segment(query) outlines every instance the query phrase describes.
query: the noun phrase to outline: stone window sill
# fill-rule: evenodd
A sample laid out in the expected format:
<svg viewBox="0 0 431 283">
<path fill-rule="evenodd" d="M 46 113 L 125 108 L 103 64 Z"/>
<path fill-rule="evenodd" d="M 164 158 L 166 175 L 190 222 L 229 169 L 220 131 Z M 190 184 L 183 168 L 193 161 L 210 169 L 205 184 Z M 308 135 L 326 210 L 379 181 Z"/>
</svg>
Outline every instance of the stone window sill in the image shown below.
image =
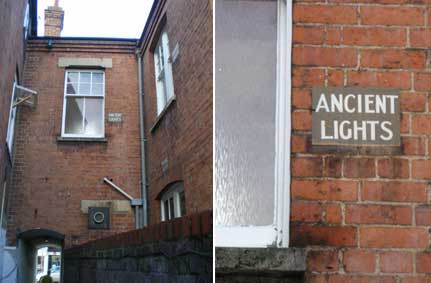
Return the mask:
<svg viewBox="0 0 431 283">
<path fill-rule="evenodd" d="M 57 142 L 92 142 L 107 143 L 109 139 L 105 138 L 93 138 L 75 137 L 64 137 L 58 136 L 57 138 Z"/>
<path fill-rule="evenodd" d="M 306 270 L 306 254 L 305 249 L 297 248 L 216 248 L 216 259 L 215 264 L 216 268 L 216 277 L 227 279 L 238 279 L 244 276 L 249 278 L 255 275 L 260 278 L 265 277 L 269 279 L 273 277 L 291 279 L 285 282 L 302 282 L 302 278 Z"/>
</svg>

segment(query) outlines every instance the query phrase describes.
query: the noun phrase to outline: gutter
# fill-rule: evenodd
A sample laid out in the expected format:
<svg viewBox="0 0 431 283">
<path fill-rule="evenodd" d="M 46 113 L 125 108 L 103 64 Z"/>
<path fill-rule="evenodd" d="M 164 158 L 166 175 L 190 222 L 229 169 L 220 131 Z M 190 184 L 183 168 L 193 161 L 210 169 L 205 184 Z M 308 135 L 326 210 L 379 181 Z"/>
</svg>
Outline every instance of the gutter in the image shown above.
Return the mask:
<svg viewBox="0 0 431 283">
<path fill-rule="evenodd" d="M 148 195 L 147 188 L 146 163 L 146 158 L 145 145 L 146 141 L 145 136 L 145 124 L 144 105 L 144 101 L 143 97 L 144 97 L 143 87 L 142 64 L 142 59 L 141 55 L 137 52 L 138 76 L 138 85 L 139 107 L 139 114 L 140 136 L 141 158 L 141 186 L 142 208 L 142 215 L 141 219 L 142 223 L 141 222 L 142 227 L 147 227 L 148 223 L 147 193 Z"/>
</svg>

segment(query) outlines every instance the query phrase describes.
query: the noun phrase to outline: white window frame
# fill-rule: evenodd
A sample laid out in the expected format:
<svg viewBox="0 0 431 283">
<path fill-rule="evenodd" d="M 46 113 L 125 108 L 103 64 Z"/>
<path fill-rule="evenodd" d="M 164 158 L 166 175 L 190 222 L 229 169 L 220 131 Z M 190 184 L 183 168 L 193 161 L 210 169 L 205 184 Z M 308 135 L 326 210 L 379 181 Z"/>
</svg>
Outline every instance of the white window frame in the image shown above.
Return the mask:
<svg viewBox="0 0 431 283">
<path fill-rule="evenodd" d="M 65 71 L 64 84 L 63 110 L 62 119 L 62 127 L 61 136 L 67 138 L 105 138 L 105 82 L 106 84 L 105 77 L 105 71 L 98 69 L 68 69 Z M 102 134 L 100 135 L 72 134 L 65 133 L 66 111 L 67 101 L 67 97 L 88 98 L 99 98 L 103 100 L 102 107 Z M 67 94 L 67 75 L 71 72 L 85 72 L 98 73 L 102 73 L 103 77 L 103 90 L 102 95 L 95 95 L 89 94 L 90 95 L 73 94 Z M 86 113 L 85 104 L 84 102 L 84 113 Z M 78 81 L 78 87 L 79 85 L 79 79 Z M 92 89 L 90 86 L 90 91 Z M 82 118 L 85 119 L 85 116 Z"/>
<path fill-rule="evenodd" d="M 160 199 L 161 207 L 161 221 L 165 221 L 172 220 L 167 217 L 164 207 L 164 202 L 168 200 L 169 206 L 168 204 L 168 209 L 170 212 L 170 205 L 169 201 L 172 197 L 173 198 L 174 204 L 174 217 L 171 219 L 177 218 L 183 216 L 182 214 L 181 216 L 181 205 L 180 192 L 184 192 L 184 188 L 182 184 L 181 183 L 177 183 L 168 188 L 166 192 L 164 192 Z"/>
<path fill-rule="evenodd" d="M 275 170 L 274 203 L 274 224 L 267 226 L 235 226 L 231 227 L 215 226 L 214 230 L 215 236 L 215 246 L 222 247 L 251 247 L 255 248 L 278 247 L 289 247 L 289 241 L 290 194 L 290 150 L 291 128 L 291 60 L 292 38 L 292 0 L 277 0 L 278 4 L 277 21 L 277 54 L 276 97 Z"/>
<path fill-rule="evenodd" d="M 158 41 L 154 49 L 154 72 L 156 89 L 157 103 L 157 115 L 159 116 L 175 97 L 174 92 L 173 78 L 172 65 L 172 60 L 169 45 L 169 40 L 168 35 L 165 29 L 159 35 Z M 162 64 L 160 69 L 160 59 L 162 57 Z"/>
<path fill-rule="evenodd" d="M 29 3 L 27 3 L 25 12 L 24 17 L 23 27 L 24 29 L 24 39 L 27 39 L 28 35 L 28 32 L 30 28 L 30 20 Z"/>
<path fill-rule="evenodd" d="M 14 136 L 14 132 L 16 117 L 17 108 L 15 106 L 14 108 L 15 96 L 15 92 L 17 83 L 17 79 L 16 75 L 14 80 L 12 94 L 10 105 L 10 108 L 8 120 L 8 125 L 6 139 L 6 143 L 8 147 L 9 153 L 12 157 L 13 144 Z"/>
</svg>

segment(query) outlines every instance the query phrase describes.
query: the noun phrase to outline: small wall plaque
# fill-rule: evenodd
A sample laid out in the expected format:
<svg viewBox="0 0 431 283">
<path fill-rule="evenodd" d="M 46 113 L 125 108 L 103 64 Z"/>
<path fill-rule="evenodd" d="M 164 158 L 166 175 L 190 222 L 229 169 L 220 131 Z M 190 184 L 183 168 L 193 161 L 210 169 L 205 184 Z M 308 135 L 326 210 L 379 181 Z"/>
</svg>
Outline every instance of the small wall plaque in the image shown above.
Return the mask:
<svg viewBox="0 0 431 283">
<path fill-rule="evenodd" d="M 319 87 L 315 87 L 312 91 L 313 106 L 312 119 L 312 145 L 341 146 L 400 146 L 400 121 L 399 98 L 399 91 L 395 90 L 375 89 L 371 88 Z"/>
<path fill-rule="evenodd" d="M 108 122 L 113 123 L 121 123 L 122 121 L 122 113 L 108 113 Z"/>
<path fill-rule="evenodd" d="M 172 59 L 172 63 L 175 63 L 177 61 L 179 54 L 179 43 L 177 43 L 174 48 L 172 52 L 171 59 Z"/>
</svg>

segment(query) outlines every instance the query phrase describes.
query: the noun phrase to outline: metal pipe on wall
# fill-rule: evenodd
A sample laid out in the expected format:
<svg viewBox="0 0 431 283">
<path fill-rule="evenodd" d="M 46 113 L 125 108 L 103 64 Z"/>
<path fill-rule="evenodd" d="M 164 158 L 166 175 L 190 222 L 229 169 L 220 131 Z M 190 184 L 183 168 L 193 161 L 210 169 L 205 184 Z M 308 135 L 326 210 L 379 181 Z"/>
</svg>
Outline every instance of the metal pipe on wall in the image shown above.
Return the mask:
<svg viewBox="0 0 431 283">
<path fill-rule="evenodd" d="M 141 214 L 142 227 L 146 227 L 148 224 L 147 197 L 147 187 L 146 164 L 146 160 L 145 145 L 146 141 L 145 136 L 145 125 L 144 102 L 143 98 L 144 94 L 143 89 L 142 63 L 142 58 L 140 53 L 138 51 L 137 55 L 138 63 L 138 88 L 139 102 L 140 134 L 141 158 L 141 186 L 142 208 L 142 216 Z"/>
</svg>

